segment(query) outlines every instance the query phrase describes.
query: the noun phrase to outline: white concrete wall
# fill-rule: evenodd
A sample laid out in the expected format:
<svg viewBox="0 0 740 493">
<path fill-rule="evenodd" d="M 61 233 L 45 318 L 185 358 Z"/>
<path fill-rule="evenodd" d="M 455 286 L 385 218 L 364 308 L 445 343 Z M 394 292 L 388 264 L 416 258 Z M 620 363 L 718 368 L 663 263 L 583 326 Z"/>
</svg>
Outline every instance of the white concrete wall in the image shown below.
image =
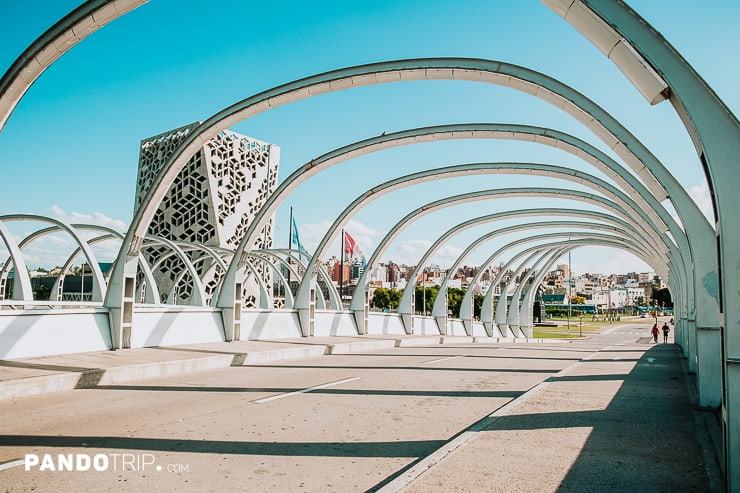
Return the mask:
<svg viewBox="0 0 740 493">
<path fill-rule="evenodd" d="M 421 316 L 414 316 L 414 335 L 440 335 L 439 329 L 435 319 L 430 316 L 425 317 Z"/>
<path fill-rule="evenodd" d="M 315 314 L 314 331 L 314 336 L 354 336 L 358 334 L 354 321 L 354 316 L 352 312 L 347 311 L 343 312 L 316 310 Z"/>
<path fill-rule="evenodd" d="M 447 330 L 448 330 L 447 334 L 453 336 L 467 336 L 464 325 L 461 319 L 455 319 L 449 318 L 447 324 Z"/>
<path fill-rule="evenodd" d="M 400 315 L 392 313 L 370 312 L 368 319 L 368 334 L 389 334 L 402 335 L 406 333 L 403 326 L 402 320 Z"/>
<path fill-rule="evenodd" d="M 284 338 L 302 337 L 297 311 L 293 310 L 277 310 L 273 311 L 263 310 L 243 310 L 241 317 L 241 340 L 275 339 Z"/>
<path fill-rule="evenodd" d="M 74 310 L 0 310 L 0 359 L 13 359 L 82 352 L 100 351 L 109 349 L 111 344 L 107 309 L 76 309 Z"/>
<path fill-rule="evenodd" d="M 472 335 L 475 337 L 487 337 L 488 335 L 482 322 L 477 322 L 473 321 Z M 498 330 L 494 328 L 494 336 L 498 336 Z"/>
<path fill-rule="evenodd" d="M 223 321 L 220 310 L 208 307 L 172 306 L 135 306 L 132 325 L 131 348 L 167 345 L 177 345 L 224 341 Z"/>
</svg>

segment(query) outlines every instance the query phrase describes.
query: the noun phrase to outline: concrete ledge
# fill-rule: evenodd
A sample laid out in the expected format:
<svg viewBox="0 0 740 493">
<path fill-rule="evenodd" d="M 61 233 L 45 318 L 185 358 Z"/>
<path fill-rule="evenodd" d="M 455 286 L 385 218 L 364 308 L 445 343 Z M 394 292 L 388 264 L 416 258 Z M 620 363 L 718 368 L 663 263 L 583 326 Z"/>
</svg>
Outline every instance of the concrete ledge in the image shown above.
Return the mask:
<svg viewBox="0 0 740 493">
<path fill-rule="evenodd" d="M 186 374 L 195 372 L 228 367 L 232 365 L 235 356 L 227 354 L 170 361 L 138 364 L 114 367 L 104 370 L 98 382 L 91 382 L 83 387 L 79 384 L 77 388 L 89 388 L 98 385 L 108 385 L 152 378 Z"/>
<path fill-rule="evenodd" d="M 329 346 L 323 345 L 316 345 L 312 346 L 305 346 L 301 347 L 261 351 L 248 352 L 245 356 L 244 360 L 239 364 L 248 364 L 263 363 L 281 360 L 298 359 L 310 357 L 315 357 L 330 354 L 329 350 Z"/>
<path fill-rule="evenodd" d="M 473 343 L 475 338 L 468 336 L 443 336 L 440 340 L 440 344 L 447 344 L 462 343 L 462 344 L 469 343 Z"/>
<path fill-rule="evenodd" d="M 363 341 L 347 343 L 333 344 L 328 346 L 327 354 L 346 354 L 356 352 L 362 352 L 385 349 L 394 348 L 396 345 L 396 340 L 388 339 L 390 340 L 383 340 Z"/>
<path fill-rule="evenodd" d="M 498 337 L 478 336 L 474 336 L 473 338 L 473 342 L 476 343 L 498 343 L 500 338 Z"/>
<path fill-rule="evenodd" d="M 442 337 L 410 337 L 396 340 L 396 346 L 399 347 L 417 346 L 432 345 L 437 345 L 442 343 Z"/>
<path fill-rule="evenodd" d="M 0 382 L 0 400 L 32 396 L 46 393 L 66 391 L 77 388 L 77 384 L 81 377 L 81 373 L 60 373 L 58 374 L 24 378 Z"/>
<path fill-rule="evenodd" d="M 516 342 L 514 337 L 501 337 L 497 339 L 499 343 L 512 343 Z"/>
</svg>

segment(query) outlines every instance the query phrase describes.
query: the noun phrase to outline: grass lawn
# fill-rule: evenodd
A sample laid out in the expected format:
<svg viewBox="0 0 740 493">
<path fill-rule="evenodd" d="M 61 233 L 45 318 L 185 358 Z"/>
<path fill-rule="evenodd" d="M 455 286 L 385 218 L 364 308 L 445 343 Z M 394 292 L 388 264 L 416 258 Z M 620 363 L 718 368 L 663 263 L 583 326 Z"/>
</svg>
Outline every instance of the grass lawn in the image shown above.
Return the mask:
<svg viewBox="0 0 740 493">
<path fill-rule="evenodd" d="M 557 323 L 558 327 L 550 327 L 542 326 L 533 328 L 533 337 L 538 338 L 578 338 L 581 332 L 585 337 L 590 333 L 598 332 L 603 328 L 608 328 L 613 326 L 618 323 L 631 322 L 641 320 L 635 317 L 624 317 L 618 322 L 593 321 L 589 318 L 584 317 L 582 322 L 576 317 L 570 318 L 570 329 L 568 329 L 568 323 L 567 318 L 557 318 L 547 319 L 547 321 Z"/>
</svg>

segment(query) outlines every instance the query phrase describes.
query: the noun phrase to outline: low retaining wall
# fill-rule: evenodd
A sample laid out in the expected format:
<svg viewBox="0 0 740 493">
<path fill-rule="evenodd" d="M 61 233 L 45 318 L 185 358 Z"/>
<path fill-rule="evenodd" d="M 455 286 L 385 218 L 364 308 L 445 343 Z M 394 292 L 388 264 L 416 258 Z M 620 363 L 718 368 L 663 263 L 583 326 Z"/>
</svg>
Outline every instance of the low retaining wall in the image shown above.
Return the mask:
<svg viewBox="0 0 740 493">
<path fill-rule="evenodd" d="M 406 334 L 403 325 L 402 320 L 400 315 L 392 313 L 370 312 L 368 318 L 368 334 L 386 334 L 401 335 Z"/>
<path fill-rule="evenodd" d="M 61 354 L 108 350 L 111 346 L 108 315 L 107 309 L 67 309 L 63 310 L 0 310 L 0 359 L 16 359 Z"/>
<path fill-rule="evenodd" d="M 30 310 L 0 310 L 0 359 L 13 359 L 107 350 L 111 347 L 108 313 L 103 307 L 82 309 Z M 138 305 L 134 309 L 131 348 L 170 345 L 181 345 L 225 341 L 221 309 L 205 307 Z M 293 338 L 302 337 L 297 310 L 249 310 L 242 310 L 240 340 L 249 340 Z M 353 313 L 348 311 L 316 310 L 313 336 L 357 336 Z M 370 312 L 368 319 L 368 335 L 406 335 L 401 316 L 394 313 Z M 434 317 L 414 316 L 414 335 L 441 336 Z M 448 319 L 448 336 L 465 336 L 464 324 L 459 319 Z M 486 333 L 481 322 L 474 322 L 472 336 L 485 337 Z"/>
<path fill-rule="evenodd" d="M 166 345 L 181 345 L 225 341 L 222 317 L 220 310 L 208 307 L 174 306 L 136 306 L 133 317 L 131 341 L 131 347 L 146 347 Z"/>
<path fill-rule="evenodd" d="M 297 311 L 289 310 L 278 310 L 274 311 L 264 310 L 243 310 L 241 316 L 241 329 L 240 340 L 272 339 L 294 337 L 301 337 L 301 334 Z"/>
<path fill-rule="evenodd" d="M 316 310 L 315 314 L 314 331 L 314 336 L 356 336 L 358 333 L 354 320 L 354 314 L 349 311 L 345 311 L 341 312 L 325 310 Z"/>
</svg>

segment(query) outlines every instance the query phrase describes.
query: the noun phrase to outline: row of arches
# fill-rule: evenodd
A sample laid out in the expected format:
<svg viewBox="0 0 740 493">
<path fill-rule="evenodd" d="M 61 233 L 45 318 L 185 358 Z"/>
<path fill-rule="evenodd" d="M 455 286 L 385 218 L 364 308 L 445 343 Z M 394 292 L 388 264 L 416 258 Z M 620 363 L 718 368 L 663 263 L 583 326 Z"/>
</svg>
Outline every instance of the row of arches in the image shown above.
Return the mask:
<svg viewBox="0 0 740 493">
<path fill-rule="evenodd" d="M 460 58 L 435 58 L 389 61 L 339 69 L 296 80 L 248 97 L 217 112 L 191 131 L 156 175 L 126 234 L 107 282 L 96 272 L 97 297 L 109 311 L 113 346 L 122 348 L 125 330 L 133 330 L 131 316 L 135 299 L 131 288 L 136 285 L 149 225 L 162 198 L 191 155 L 213 136 L 231 125 L 276 107 L 318 95 L 361 86 L 411 80 L 462 80 L 489 83 L 521 91 L 552 104 L 582 123 L 622 160 L 626 168 L 585 142 L 553 129 L 490 123 L 411 129 L 373 137 L 334 149 L 304 164 L 282 181 L 253 220 L 237 248 L 227 254 L 203 250 L 223 273 L 210 301 L 221 310 L 227 339 L 234 339 L 241 309 L 243 280 L 250 274 L 259 277 L 249 258 L 278 258 L 273 254 L 254 250 L 258 235 L 283 202 L 304 181 L 341 162 L 382 149 L 400 145 L 446 139 L 477 138 L 519 139 L 560 148 L 586 161 L 608 177 L 611 183 L 587 174 L 542 163 L 487 163 L 462 165 L 403 176 L 367 191 L 339 215 L 310 260 L 291 304 L 298 313 L 302 334 L 310 336 L 316 303 L 338 307 L 332 289 L 327 302 L 317 299 L 316 281 L 323 249 L 357 209 L 381 194 L 444 174 L 498 172 L 538 174 L 578 183 L 593 189 L 595 194 L 532 189 L 495 192 L 543 197 L 556 193 L 603 208 L 603 215 L 539 210 L 530 215 L 579 216 L 586 221 L 528 221 L 522 229 L 580 228 L 559 234 L 534 235 L 542 242 L 514 253 L 513 259 L 525 256 L 515 270 L 545 266 L 566 251 L 584 244 L 614 245 L 637 254 L 667 278 L 677 304 L 677 334 L 691 370 L 697 373 L 701 405 L 725 407 L 727 417 L 740 405 L 740 396 L 729 383 L 740 379 L 740 351 L 739 322 L 740 267 L 730 259 L 740 246 L 739 219 L 733 214 L 732 191 L 739 178 L 734 162 L 740 135 L 738 121 L 679 54 L 624 3 L 549 0 L 544 2 L 573 24 L 610 56 L 626 45 L 655 73 L 660 97 L 646 91 L 651 104 L 667 97 L 677 110 L 692 137 L 712 188 L 717 224 L 711 225 L 672 174 L 634 135 L 595 103 L 564 83 L 527 68 L 493 60 Z M 0 80 L 0 130 L 29 86 L 61 54 L 97 28 L 141 3 L 97 0 L 73 12 L 33 44 Z M 510 305 L 498 301 L 496 313 L 486 311 L 485 329 L 516 332 L 527 325 L 526 314 L 533 290 L 523 283 L 511 288 L 514 294 Z M 476 200 L 484 195 L 452 196 L 412 212 L 386 236 L 388 243 L 409 221 L 435 207 L 448 207 L 456 200 Z M 361 332 L 367 304 L 365 277 L 350 305 Z M 740 431 L 727 418 L 724 425 L 727 456 L 739 455 Z M 410 290 L 403 295 L 401 312 L 406 330 L 414 330 L 410 312 Z M 19 248 L 7 240 L 9 232 L 0 229 L 17 270 L 23 259 Z M 615 55 L 612 59 L 639 86 L 629 59 Z M 728 461 L 728 485 L 740 484 L 740 468 Z M 491 235 L 510 233 L 511 227 L 493 231 L 473 242 L 460 259 Z M 599 29 L 617 35 L 614 46 L 604 50 Z M 446 311 L 441 305 L 432 312 L 443 328 Z M 90 260 L 89 245 L 76 237 L 79 250 Z M 584 24 L 577 15 L 587 10 L 597 21 Z M 191 300 L 203 304 L 205 292 L 196 288 Z M 179 245 L 167 244 L 177 255 L 186 256 Z M 483 216 L 469 219 L 471 224 L 495 219 Z M 465 221 L 448 231 L 450 235 L 468 226 Z M 521 244 L 513 240 L 505 247 L 510 253 Z M 28 293 L 23 279 L 18 279 L 20 293 Z M 375 263 L 383 249 L 379 247 L 370 260 Z M 259 299 L 270 299 L 264 285 Z M 502 252 L 495 252 L 486 263 L 498 259 Z M 673 218 L 664 201 L 677 213 Z M 493 310 L 490 300 L 483 308 Z M 190 278 L 199 277 L 191 268 Z M 157 299 L 153 291 L 146 299 Z M 602 231 L 583 233 L 581 229 Z"/>
</svg>

